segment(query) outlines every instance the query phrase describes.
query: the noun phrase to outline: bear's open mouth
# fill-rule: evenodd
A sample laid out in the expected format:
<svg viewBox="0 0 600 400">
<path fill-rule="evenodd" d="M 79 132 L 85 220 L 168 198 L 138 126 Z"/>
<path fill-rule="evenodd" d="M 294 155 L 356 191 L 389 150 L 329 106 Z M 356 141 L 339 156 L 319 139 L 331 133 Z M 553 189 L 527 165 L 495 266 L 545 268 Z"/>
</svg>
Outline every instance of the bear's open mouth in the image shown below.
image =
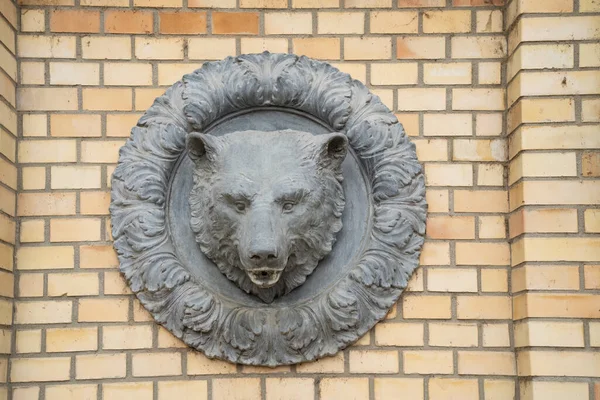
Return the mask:
<svg viewBox="0 0 600 400">
<path fill-rule="evenodd" d="M 262 288 L 267 288 L 272 286 L 276 284 L 279 280 L 283 271 L 284 270 L 277 270 L 269 268 L 259 268 L 261 269 L 248 270 L 246 271 L 248 276 L 253 283 Z"/>
</svg>

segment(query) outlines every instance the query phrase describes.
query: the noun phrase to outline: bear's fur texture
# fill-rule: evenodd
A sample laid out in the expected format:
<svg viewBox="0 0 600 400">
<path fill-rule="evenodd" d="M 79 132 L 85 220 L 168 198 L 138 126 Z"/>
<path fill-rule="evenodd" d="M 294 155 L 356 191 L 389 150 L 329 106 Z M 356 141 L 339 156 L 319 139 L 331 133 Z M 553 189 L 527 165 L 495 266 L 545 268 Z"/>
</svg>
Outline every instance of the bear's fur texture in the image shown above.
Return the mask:
<svg viewBox="0 0 600 400">
<path fill-rule="evenodd" d="M 193 188 L 190 193 L 191 225 L 196 240 L 204 254 L 214 262 L 223 274 L 246 292 L 255 295 L 267 303 L 301 285 L 313 271 L 321 259 L 331 251 L 337 233 L 342 227 L 341 218 L 345 203 L 342 181 L 341 165 L 347 152 L 347 138 L 341 133 L 318 135 L 298 131 L 284 130 L 271 132 L 259 131 L 244 131 L 234 132 L 220 137 L 193 132 L 187 136 L 188 154 L 194 162 Z"/>
</svg>

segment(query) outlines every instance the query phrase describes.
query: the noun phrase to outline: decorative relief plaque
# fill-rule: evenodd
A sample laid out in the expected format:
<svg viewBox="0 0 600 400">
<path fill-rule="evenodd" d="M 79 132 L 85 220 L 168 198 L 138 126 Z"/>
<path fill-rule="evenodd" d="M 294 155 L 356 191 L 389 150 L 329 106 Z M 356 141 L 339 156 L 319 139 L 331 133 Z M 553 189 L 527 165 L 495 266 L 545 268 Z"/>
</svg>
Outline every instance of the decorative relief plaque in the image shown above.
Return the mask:
<svg viewBox="0 0 600 400">
<path fill-rule="evenodd" d="M 112 229 L 121 269 L 133 291 L 158 322 L 191 346 L 209 356 L 244 364 L 272 366 L 309 361 L 338 352 L 361 337 L 381 319 L 398 299 L 417 264 L 424 239 L 426 210 L 424 177 L 413 146 L 395 116 L 364 85 L 328 64 L 295 55 L 263 53 L 210 62 L 176 83 L 148 109 L 121 150 L 118 165 L 112 177 Z"/>
</svg>

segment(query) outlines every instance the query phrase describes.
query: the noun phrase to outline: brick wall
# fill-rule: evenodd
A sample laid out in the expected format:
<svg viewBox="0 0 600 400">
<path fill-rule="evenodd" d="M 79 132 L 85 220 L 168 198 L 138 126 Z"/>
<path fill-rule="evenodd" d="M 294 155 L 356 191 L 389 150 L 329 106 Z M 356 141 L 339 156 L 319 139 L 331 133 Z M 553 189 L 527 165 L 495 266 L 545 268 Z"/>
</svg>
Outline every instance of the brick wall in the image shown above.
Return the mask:
<svg viewBox="0 0 600 400">
<path fill-rule="evenodd" d="M 593 0 L 540 2 L 532 0 L 513 0 L 506 10 L 509 57 L 507 63 L 507 130 L 509 145 L 509 173 L 510 203 L 509 226 L 512 255 L 512 277 L 514 336 L 519 376 L 523 378 L 520 385 L 521 400 L 562 399 L 600 399 L 600 384 L 592 382 L 600 377 L 600 242 L 600 141 L 600 20 L 600 2 Z"/>
<path fill-rule="evenodd" d="M 7 387 L 9 362 L 8 358 L 11 352 L 14 286 L 14 248 L 16 241 L 16 228 L 17 224 L 16 215 L 17 169 L 16 161 L 17 135 L 16 89 L 17 83 L 17 71 L 16 42 L 18 18 L 16 5 L 7 0 L 0 2 L 0 399 L 8 397 L 8 391 Z"/>
<path fill-rule="evenodd" d="M 17 212 L 20 224 L 16 262 L 17 285 L 13 345 L 9 371 L 13 400 L 152 399 L 341 399 L 396 400 L 401 392 L 410 400 L 530 400 L 563 399 L 600 400 L 600 392 L 594 398 L 594 382 L 600 378 L 600 300 L 599 155 L 600 77 L 598 70 L 600 28 L 598 0 L 514 0 L 506 5 L 500 0 L 186 0 L 21 0 L 19 19 L 11 3 L 0 0 L 9 30 L 0 28 L 0 38 L 20 21 L 18 109 L 20 113 L 19 170 Z M 119 148 L 142 113 L 165 88 L 206 61 L 265 49 L 275 52 L 293 52 L 328 61 L 367 84 L 396 113 L 415 143 L 426 173 L 429 206 L 428 236 L 419 267 L 404 297 L 386 319 L 355 345 L 331 358 L 308 364 L 273 369 L 246 367 L 205 359 L 156 325 L 131 294 L 118 271 L 109 231 L 109 184 Z M 2 164 L 14 169 L 14 94 L 0 101 Z M 1 251 L 10 270 L 15 230 L 10 208 L 2 204 Z M 0 189 L 15 194 L 16 185 L 3 174 Z M 15 80 L 16 62 L 0 65 Z M 12 281 L 7 289 L 0 296 L 12 297 Z"/>
</svg>

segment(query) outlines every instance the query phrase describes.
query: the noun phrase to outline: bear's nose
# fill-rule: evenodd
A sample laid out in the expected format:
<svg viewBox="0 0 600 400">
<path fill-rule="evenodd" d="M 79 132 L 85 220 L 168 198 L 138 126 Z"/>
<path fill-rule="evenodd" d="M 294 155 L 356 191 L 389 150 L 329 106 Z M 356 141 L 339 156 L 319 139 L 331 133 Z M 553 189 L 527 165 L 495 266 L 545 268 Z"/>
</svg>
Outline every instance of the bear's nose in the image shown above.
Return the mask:
<svg viewBox="0 0 600 400">
<path fill-rule="evenodd" d="M 275 260 L 277 257 L 277 253 L 276 249 L 272 248 L 271 249 L 267 248 L 263 248 L 263 249 L 258 248 L 256 249 L 252 249 L 250 255 L 250 259 L 255 262 L 261 262 Z"/>
</svg>

